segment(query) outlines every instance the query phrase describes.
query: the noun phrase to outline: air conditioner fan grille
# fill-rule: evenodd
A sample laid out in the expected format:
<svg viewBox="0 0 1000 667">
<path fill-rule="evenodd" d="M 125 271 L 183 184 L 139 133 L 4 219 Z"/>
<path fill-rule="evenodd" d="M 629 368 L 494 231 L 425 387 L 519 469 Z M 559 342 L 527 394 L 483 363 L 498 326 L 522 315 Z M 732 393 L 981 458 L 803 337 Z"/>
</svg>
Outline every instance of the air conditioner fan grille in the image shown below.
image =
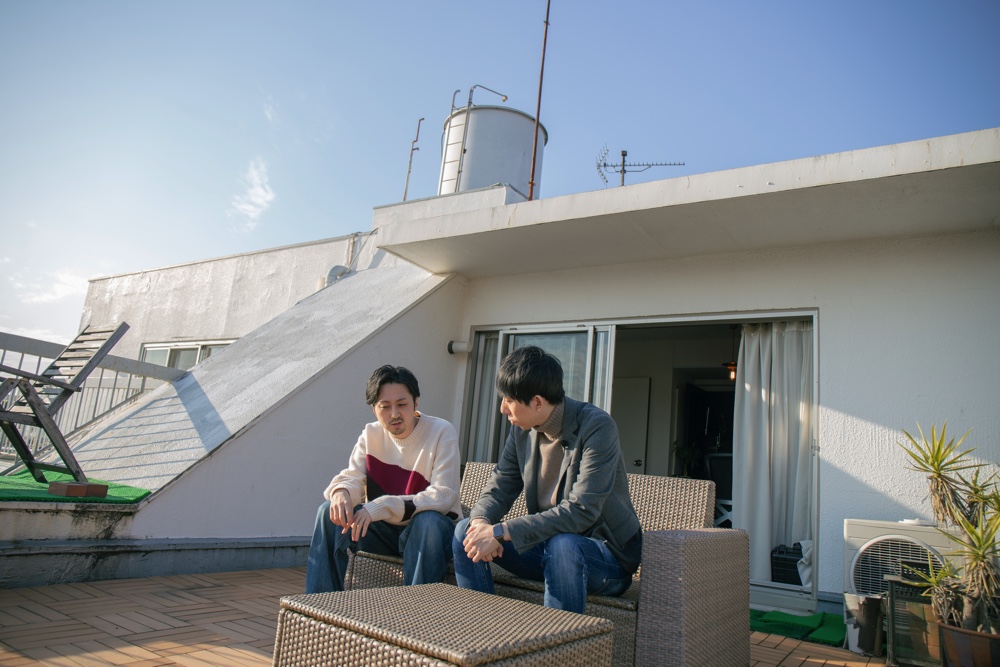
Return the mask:
<svg viewBox="0 0 1000 667">
<path fill-rule="evenodd" d="M 885 574 L 899 576 L 903 574 L 901 563 L 905 563 L 913 567 L 925 569 L 929 555 L 935 568 L 943 567 L 943 562 L 937 554 L 918 542 L 902 537 L 887 537 L 874 540 L 863 546 L 854 559 L 852 570 L 852 581 L 855 591 L 862 595 L 879 595 L 887 592 L 888 587 L 884 579 Z"/>
</svg>

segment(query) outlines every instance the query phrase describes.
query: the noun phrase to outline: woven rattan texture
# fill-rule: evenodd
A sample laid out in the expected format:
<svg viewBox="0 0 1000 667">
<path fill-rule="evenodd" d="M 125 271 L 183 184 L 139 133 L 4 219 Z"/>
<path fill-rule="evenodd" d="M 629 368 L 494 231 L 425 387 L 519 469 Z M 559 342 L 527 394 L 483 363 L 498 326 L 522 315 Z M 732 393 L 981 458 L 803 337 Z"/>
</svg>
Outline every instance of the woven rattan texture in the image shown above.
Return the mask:
<svg viewBox="0 0 1000 667">
<path fill-rule="evenodd" d="M 708 480 L 647 475 L 629 474 L 628 478 L 631 498 L 644 532 L 660 530 L 691 529 L 714 526 L 715 483 Z"/>
<path fill-rule="evenodd" d="M 282 610 L 279 614 L 278 641 L 275 648 L 273 667 L 348 667 L 352 666 L 407 667 L 430 667 L 451 666 L 456 664 L 428 657 L 334 626 L 323 623 L 289 610 Z M 568 665 L 608 665 L 611 659 L 611 643 L 608 634 L 580 639 L 571 643 L 544 649 L 528 654 L 477 664 L 486 667 L 564 667 Z"/>
<path fill-rule="evenodd" d="M 345 580 L 345 590 L 389 587 L 402 585 L 403 575 L 403 558 L 361 552 L 357 554 L 351 554 Z M 620 597 L 596 595 L 589 596 L 588 600 L 597 604 L 615 607 L 632 612 L 636 610 L 639 598 L 639 580 L 636 579 L 631 587 Z M 541 595 L 544 590 L 544 584 L 540 582 L 524 579 L 510 573 L 495 564 L 492 568 L 495 584 L 521 588 L 538 593 L 537 600 L 541 601 Z M 455 578 L 451 567 L 445 576 L 444 583 L 455 584 Z"/>
<path fill-rule="evenodd" d="M 645 599 L 677 602 L 674 592 L 678 578 L 685 579 L 684 563 L 664 560 L 651 553 L 659 542 L 654 538 L 659 531 L 682 529 L 705 529 L 713 523 L 715 485 L 712 481 L 644 475 L 629 475 L 630 494 L 644 530 L 643 566 L 627 592 L 622 597 L 589 596 L 586 614 L 611 620 L 614 624 L 614 665 L 650 664 L 674 664 L 661 661 L 660 646 L 665 644 L 674 631 L 650 604 L 650 609 L 639 609 L 639 602 Z M 355 589 L 395 585 L 402 577 L 402 559 L 362 554 L 353 560 L 346 587 Z M 543 583 L 518 578 L 497 567 L 493 567 L 496 590 L 501 596 L 542 604 Z M 461 489 L 461 500 L 466 513 L 474 506 L 495 467 L 492 463 L 468 462 L 464 470 Z M 749 582 L 737 568 L 731 571 L 718 570 L 714 585 L 742 591 L 748 600 Z M 704 613 L 698 620 L 710 629 L 714 612 L 697 606 L 690 610 L 691 618 Z M 739 537 L 733 536 L 733 540 L 719 547 L 744 551 L 737 559 L 748 559 L 747 550 Z M 637 628 L 642 625 L 643 618 L 649 628 L 644 651 L 637 646 Z M 522 493 L 506 518 L 523 515 L 527 512 Z M 749 623 L 726 638 L 748 643 Z M 680 648 L 666 646 L 676 655 L 692 642 L 682 635 Z M 727 562 L 729 554 L 705 563 Z M 649 659 L 643 663 L 635 659 L 641 653 Z M 649 571 L 648 563 L 656 563 L 656 573 Z M 645 572 L 644 579 L 654 578 L 641 584 L 639 575 Z M 748 601 L 743 607 L 748 616 Z"/>
<path fill-rule="evenodd" d="M 280 609 L 273 662 L 274 667 L 327 667 L 353 665 L 382 665 L 396 667 L 441 667 L 455 664 L 432 658 L 335 626 L 308 617 L 288 609 Z"/>
<path fill-rule="evenodd" d="M 429 584 L 420 586 L 367 589 L 338 593 L 291 596 L 282 599 L 282 607 L 331 625 L 417 653 L 460 665 L 479 665 L 556 648 L 570 652 L 564 645 L 604 634 L 610 656 L 612 624 L 606 620 L 547 608 L 511 599 L 460 589 L 447 584 Z"/>
<path fill-rule="evenodd" d="M 690 528 L 712 527 L 714 518 L 715 486 L 713 481 L 684 478 L 677 478 L 649 475 L 629 474 L 628 478 L 631 498 L 644 531 Z M 495 468 L 495 463 L 467 462 L 461 484 L 461 503 L 470 510 L 477 502 L 482 490 Z M 506 516 L 508 519 L 525 515 L 527 511 L 522 492 Z"/>
<path fill-rule="evenodd" d="M 492 474 L 496 464 L 481 462 L 469 462 L 465 465 L 460 488 L 460 497 L 462 505 L 467 511 L 472 509 L 478 500 L 484 487 Z M 509 519 L 527 515 L 527 509 L 522 492 L 515 501 L 505 518 Z"/>
<path fill-rule="evenodd" d="M 611 599 L 603 596 L 589 596 L 585 611 L 587 615 L 609 620 L 614 624 L 612 653 L 614 665 L 632 665 L 635 652 L 635 641 L 637 621 L 636 611 L 604 604 L 604 600 Z M 499 595 L 540 605 L 543 603 L 543 592 L 517 586 L 509 586 L 496 582 L 495 591 Z"/>
<path fill-rule="evenodd" d="M 657 531 L 645 536 L 644 553 L 646 572 L 643 583 L 636 639 L 636 664 L 684 665 L 690 667 L 728 665 L 741 666 L 750 664 L 749 641 L 749 545 L 746 531 L 720 529 Z"/>
<path fill-rule="evenodd" d="M 345 576 L 345 590 L 351 590 L 362 588 L 377 588 L 403 585 L 404 574 L 402 558 L 361 552 L 361 557 L 354 553 L 350 553 L 348 566 Z"/>
</svg>

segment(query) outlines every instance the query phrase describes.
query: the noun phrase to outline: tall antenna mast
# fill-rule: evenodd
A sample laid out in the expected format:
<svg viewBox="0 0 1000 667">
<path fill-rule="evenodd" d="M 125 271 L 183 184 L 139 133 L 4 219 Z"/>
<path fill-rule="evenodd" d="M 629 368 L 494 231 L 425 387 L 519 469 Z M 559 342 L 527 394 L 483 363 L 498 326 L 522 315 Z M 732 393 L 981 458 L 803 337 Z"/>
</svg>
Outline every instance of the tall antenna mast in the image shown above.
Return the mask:
<svg viewBox="0 0 1000 667">
<path fill-rule="evenodd" d="M 529 185 L 528 201 L 533 200 L 534 195 L 538 134 L 543 80 L 548 27 L 549 27 L 549 12 L 551 0 L 547 0 L 543 36 L 542 52 L 539 79 L 538 96 L 536 106 L 536 111 L 534 125 L 534 134 L 532 150 Z"/>
<path fill-rule="evenodd" d="M 652 162 L 644 163 L 626 162 L 627 150 L 621 150 L 621 163 L 607 163 L 607 156 L 609 151 L 606 145 L 597 156 L 596 165 L 598 174 L 606 186 L 608 182 L 604 172 L 620 174 L 620 186 L 624 186 L 626 172 L 642 172 L 652 167 L 667 166 L 684 166 L 685 162 Z"/>
</svg>

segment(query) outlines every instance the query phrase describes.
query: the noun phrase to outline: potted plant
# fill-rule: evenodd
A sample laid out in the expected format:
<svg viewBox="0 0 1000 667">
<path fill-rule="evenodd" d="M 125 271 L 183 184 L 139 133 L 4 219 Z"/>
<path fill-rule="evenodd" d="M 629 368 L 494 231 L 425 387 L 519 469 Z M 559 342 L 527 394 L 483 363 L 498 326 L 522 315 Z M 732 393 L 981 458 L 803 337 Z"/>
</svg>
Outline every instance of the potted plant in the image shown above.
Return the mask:
<svg viewBox="0 0 1000 667">
<path fill-rule="evenodd" d="M 904 430 L 907 442 L 899 444 L 910 457 L 910 469 L 927 475 L 933 518 L 942 526 L 951 530 L 941 530 L 955 542 L 956 549 L 948 554 L 958 560 L 959 566 L 948 563 L 944 567 L 919 576 L 927 590 L 940 628 L 942 653 L 946 664 L 966 667 L 997 664 L 1000 659 L 1000 573 L 997 540 L 1000 529 L 1000 496 L 996 467 L 971 459 L 972 449 L 959 450 L 968 433 L 957 440 L 947 440 L 945 424 L 939 434 L 932 424 L 929 440 L 917 424 L 917 438 Z M 963 651 L 956 647 L 971 642 L 981 644 L 982 648 Z M 979 662 L 973 658 L 977 651 L 985 655 L 986 662 Z M 966 657 L 959 658 L 956 649 Z"/>
</svg>

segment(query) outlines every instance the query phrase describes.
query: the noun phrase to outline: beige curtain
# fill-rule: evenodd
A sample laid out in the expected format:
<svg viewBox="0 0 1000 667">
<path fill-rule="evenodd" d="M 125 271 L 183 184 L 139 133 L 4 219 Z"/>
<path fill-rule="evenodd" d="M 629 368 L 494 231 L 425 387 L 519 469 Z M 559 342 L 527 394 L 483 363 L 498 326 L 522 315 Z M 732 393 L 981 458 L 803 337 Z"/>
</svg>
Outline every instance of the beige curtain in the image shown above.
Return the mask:
<svg viewBox="0 0 1000 667">
<path fill-rule="evenodd" d="M 812 539 L 811 521 L 812 511 L 813 363 L 812 324 L 808 320 L 744 325 L 738 362 L 734 411 L 734 449 L 733 526 L 749 531 L 751 580 L 770 581 L 770 554 L 773 547 Z"/>
</svg>

